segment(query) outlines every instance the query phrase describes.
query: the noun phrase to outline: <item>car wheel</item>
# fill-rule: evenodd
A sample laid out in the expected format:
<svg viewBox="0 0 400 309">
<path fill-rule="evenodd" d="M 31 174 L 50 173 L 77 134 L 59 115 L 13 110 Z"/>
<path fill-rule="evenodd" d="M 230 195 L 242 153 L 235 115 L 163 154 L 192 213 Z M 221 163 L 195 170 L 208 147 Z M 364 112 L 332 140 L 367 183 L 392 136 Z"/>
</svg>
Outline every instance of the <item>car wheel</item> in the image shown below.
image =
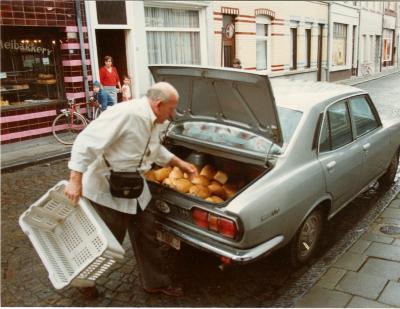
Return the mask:
<svg viewBox="0 0 400 309">
<path fill-rule="evenodd" d="M 384 175 L 383 174 L 379 180 L 379 184 L 384 188 L 388 188 L 394 181 L 397 171 L 399 164 L 399 157 L 400 151 L 397 151 L 394 155 L 388 168 Z"/>
<path fill-rule="evenodd" d="M 299 229 L 291 242 L 290 246 L 290 250 L 291 264 L 296 267 L 297 267 L 307 262 L 314 254 L 319 244 L 321 237 L 324 218 L 322 210 L 314 210 L 305 220 Z"/>
</svg>

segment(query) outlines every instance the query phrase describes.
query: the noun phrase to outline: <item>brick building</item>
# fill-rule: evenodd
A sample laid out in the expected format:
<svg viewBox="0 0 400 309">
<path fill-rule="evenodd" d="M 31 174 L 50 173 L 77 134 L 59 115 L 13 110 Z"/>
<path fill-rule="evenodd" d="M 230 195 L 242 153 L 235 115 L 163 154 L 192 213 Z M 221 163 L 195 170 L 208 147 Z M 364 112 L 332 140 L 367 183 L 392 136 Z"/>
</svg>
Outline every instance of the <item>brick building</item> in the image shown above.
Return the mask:
<svg viewBox="0 0 400 309">
<path fill-rule="evenodd" d="M 86 98 L 79 31 L 76 4 L 75 0 L 53 1 L 45 1 L 33 0 L 15 1 L 1 0 L 1 40 L 0 44 L 1 50 L 1 86 L 0 90 L 1 100 L 1 143 L 10 143 L 51 134 L 51 124 L 59 109 L 66 107 L 66 98 L 74 98 L 76 102 L 84 102 Z M 91 80 L 91 71 L 86 24 L 85 7 L 84 2 L 79 2 L 83 36 L 85 41 L 84 46 L 87 68 L 87 79 Z"/>
</svg>

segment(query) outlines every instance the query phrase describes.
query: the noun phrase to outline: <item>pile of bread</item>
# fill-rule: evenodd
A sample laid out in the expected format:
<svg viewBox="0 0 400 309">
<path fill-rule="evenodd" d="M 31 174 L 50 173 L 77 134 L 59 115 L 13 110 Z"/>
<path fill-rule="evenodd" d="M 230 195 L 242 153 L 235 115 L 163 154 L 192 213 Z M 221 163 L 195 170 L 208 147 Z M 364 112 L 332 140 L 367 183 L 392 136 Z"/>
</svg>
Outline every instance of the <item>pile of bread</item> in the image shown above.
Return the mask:
<svg viewBox="0 0 400 309">
<path fill-rule="evenodd" d="M 40 73 L 38 76 L 37 82 L 38 84 L 49 85 L 56 84 L 56 79 L 55 79 L 53 74 L 46 74 Z"/>
<path fill-rule="evenodd" d="M 205 165 L 196 177 L 189 178 L 187 174 L 183 172 L 177 167 L 165 167 L 148 171 L 144 176 L 149 181 L 155 182 L 171 188 L 179 192 L 195 196 L 204 199 L 209 202 L 216 203 L 220 203 L 234 196 L 237 192 L 244 184 L 238 181 L 234 182 L 229 180 L 229 176 L 227 174 L 220 170 L 215 169 L 212 165 Z"/>
</svg>

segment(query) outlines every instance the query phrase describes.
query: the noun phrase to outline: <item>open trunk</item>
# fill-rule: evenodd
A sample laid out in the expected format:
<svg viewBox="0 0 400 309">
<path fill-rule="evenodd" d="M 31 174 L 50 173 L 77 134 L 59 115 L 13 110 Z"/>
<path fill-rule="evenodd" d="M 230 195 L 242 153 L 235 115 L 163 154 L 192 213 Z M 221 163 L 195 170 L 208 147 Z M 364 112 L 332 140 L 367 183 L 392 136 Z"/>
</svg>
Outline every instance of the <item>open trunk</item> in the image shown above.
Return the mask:
<svg viewBox="0 0 400 309">
<path fill-rule="evenodd" d="M 199 177 L 192 179 L 188 179 L 187 175 L 180 172 L 177 168 L 165 167 L 163 168 L 155 167 L 145 175 L 152 191 L 156 194 L 163 194 L 169 199 L 174 199 L 175 202 L 191 200 L 202 203 L 213 204 L 217 206 L 222 206 L 228 201 L 235 197 L 259 177 L 267 172 L 271 168 L 237 161 L 232 159 L 227 156 L 218 156 L 205 152 L 207 151 L 200 152 L 181 145 L 170 145 L 169 150 L 181 158 L 194 164 L 198 169 L 199 173 Z"/>
</svg>

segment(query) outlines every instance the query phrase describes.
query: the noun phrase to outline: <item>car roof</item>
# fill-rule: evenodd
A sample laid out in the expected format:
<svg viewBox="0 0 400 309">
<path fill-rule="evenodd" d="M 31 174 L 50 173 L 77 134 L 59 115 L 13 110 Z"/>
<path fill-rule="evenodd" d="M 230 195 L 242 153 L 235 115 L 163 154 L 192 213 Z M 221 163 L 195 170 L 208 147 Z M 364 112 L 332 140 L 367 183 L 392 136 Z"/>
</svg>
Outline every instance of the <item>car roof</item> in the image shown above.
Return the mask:
<svg viewBox="0 0 400 309">
<path fill-rule="evenodd" d="M 315 106 L 323 103 L 328 104 L 334 100 L 351 95 L 357 94 L 366 93 L 364 90 L 351 86 L 325 82 L 303 81 L 304 80 L 295 81 L 284 79 L 276 79 L 272 78 L 271 81 L 272 87 L 277 105 L 301 111 L 305 111 L 310 109 Z"/>
</svg>

